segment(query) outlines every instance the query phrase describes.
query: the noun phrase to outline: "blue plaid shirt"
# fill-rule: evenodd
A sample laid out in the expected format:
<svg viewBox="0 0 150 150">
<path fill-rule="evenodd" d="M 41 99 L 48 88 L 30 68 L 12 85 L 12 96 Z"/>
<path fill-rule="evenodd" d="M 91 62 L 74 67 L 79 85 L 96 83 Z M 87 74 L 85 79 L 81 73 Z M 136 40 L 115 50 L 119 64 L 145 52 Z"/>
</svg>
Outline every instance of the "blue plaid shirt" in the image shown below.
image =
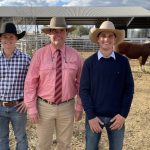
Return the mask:
<svg viewBox="0 0 150 150">
<path fill-rule="evenodd" d="M 30 62 L 31 59 L 29 55 L 25 54 L 20 51 L 16 49 L 14 52 L 12 57 L 10 58 L 6 58 L 3 52 L 4 51 L 0 51 L 0 101 L 11 101 L 15 100 L 22 99 L 24 94 L 24 83 L 25 79 L 28 69 Z"/>
</svg>

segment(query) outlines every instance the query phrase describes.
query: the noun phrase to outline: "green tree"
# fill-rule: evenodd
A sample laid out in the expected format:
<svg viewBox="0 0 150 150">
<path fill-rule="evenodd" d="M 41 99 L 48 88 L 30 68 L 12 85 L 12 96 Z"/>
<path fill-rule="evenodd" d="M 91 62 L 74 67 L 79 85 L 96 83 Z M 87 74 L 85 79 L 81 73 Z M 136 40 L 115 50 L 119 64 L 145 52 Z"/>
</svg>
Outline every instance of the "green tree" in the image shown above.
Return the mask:
<svg viewBox="0 0 150 150">
<path fill-rule="evenodd" d="M 76 28 L 72 33 L 72 34 L 77 36 L 88 35 L 89 33 L 89 28 L 86 27 L 82 25 L 77 26 L 77 25 L 72 26 Z"/>
</svg>

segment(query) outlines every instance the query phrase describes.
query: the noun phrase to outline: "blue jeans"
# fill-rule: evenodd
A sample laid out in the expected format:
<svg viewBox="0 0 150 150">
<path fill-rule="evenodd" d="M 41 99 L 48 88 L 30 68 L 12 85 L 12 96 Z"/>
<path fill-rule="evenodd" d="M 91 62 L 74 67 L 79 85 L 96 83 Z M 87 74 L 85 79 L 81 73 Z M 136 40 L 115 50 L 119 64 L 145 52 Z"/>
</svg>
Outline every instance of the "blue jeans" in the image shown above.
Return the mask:
<svg viewBox="0 0 150 150">
<path fill-rule="evenodd" d="M 123 145 L 123 141 L 124 137 L 125 126 L 124 126 L 119 130 L 111 130 L 110 127 L 111 123 L 110 122 L 111 118 L 105 117 L 99 117 L 104 124 L 104 126 L 102 126 L 102 128 L 105 127 L 108 135 L 109 145 L 109 150 L 122 150 Z M 91 131 L 87 118 L 86 120 L 86 125 L 85 123 L 86 133 L 86 150 L 99 150 L 99 142 L 101 138 L 101 133 L 94 133 Z"/>
<path fill-rule="evenodd" d="M 1 107 L 0 105 L 0 150 L 10 150 L 9 145 L 9 123 L 11 122 L 15 137 L 17 143 L 16 144 L 16 150 L 27 150 L 28 148 L 27 138 L 26 133 L 26 123 L 27 119 L 26 117 L 26 113 L 20 113 L 16 111 L 16 107 Z"/>
</svg>

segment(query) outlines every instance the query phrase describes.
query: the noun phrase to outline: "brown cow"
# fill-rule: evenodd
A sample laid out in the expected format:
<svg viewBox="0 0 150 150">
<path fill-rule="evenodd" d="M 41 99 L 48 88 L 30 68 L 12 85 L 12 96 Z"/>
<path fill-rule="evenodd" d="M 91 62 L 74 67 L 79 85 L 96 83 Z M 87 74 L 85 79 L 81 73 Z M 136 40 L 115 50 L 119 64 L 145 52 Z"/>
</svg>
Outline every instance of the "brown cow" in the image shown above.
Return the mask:
<svg viewBox="0 0 150 150">
<path fill-rule="evenodd" d="M 119 44 L 118 44 L 116 48 L 116 51 L 122 54 L 127 56 L 128 58 L 133 59 L 138 59 L 141 67 L 142 69 L 143 64 L 144 66 L 146 62 L 148 57 L 150 54 L 150 43 L 141 43 L 143 44 L 135 43 L 127 42 L 123 42 Z"/>
</svg>

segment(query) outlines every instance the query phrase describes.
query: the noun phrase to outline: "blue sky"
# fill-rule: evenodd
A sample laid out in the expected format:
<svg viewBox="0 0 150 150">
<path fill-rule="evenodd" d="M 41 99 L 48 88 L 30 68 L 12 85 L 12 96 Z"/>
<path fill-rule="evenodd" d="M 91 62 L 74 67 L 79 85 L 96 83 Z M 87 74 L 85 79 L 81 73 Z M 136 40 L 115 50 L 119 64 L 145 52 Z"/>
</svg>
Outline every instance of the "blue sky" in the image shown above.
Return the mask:
<svg viewBox="0 0 150 150">
<path fill-rule="evenodd" d="M 150 0 L 1 0 L 0 2 L 0 6 L 101 6 L 101 7 L 105 6 L 105 7 L 109 6 L 113 7 L 111 6 L 140 6 L 150 10 Z"/>
</svg>

